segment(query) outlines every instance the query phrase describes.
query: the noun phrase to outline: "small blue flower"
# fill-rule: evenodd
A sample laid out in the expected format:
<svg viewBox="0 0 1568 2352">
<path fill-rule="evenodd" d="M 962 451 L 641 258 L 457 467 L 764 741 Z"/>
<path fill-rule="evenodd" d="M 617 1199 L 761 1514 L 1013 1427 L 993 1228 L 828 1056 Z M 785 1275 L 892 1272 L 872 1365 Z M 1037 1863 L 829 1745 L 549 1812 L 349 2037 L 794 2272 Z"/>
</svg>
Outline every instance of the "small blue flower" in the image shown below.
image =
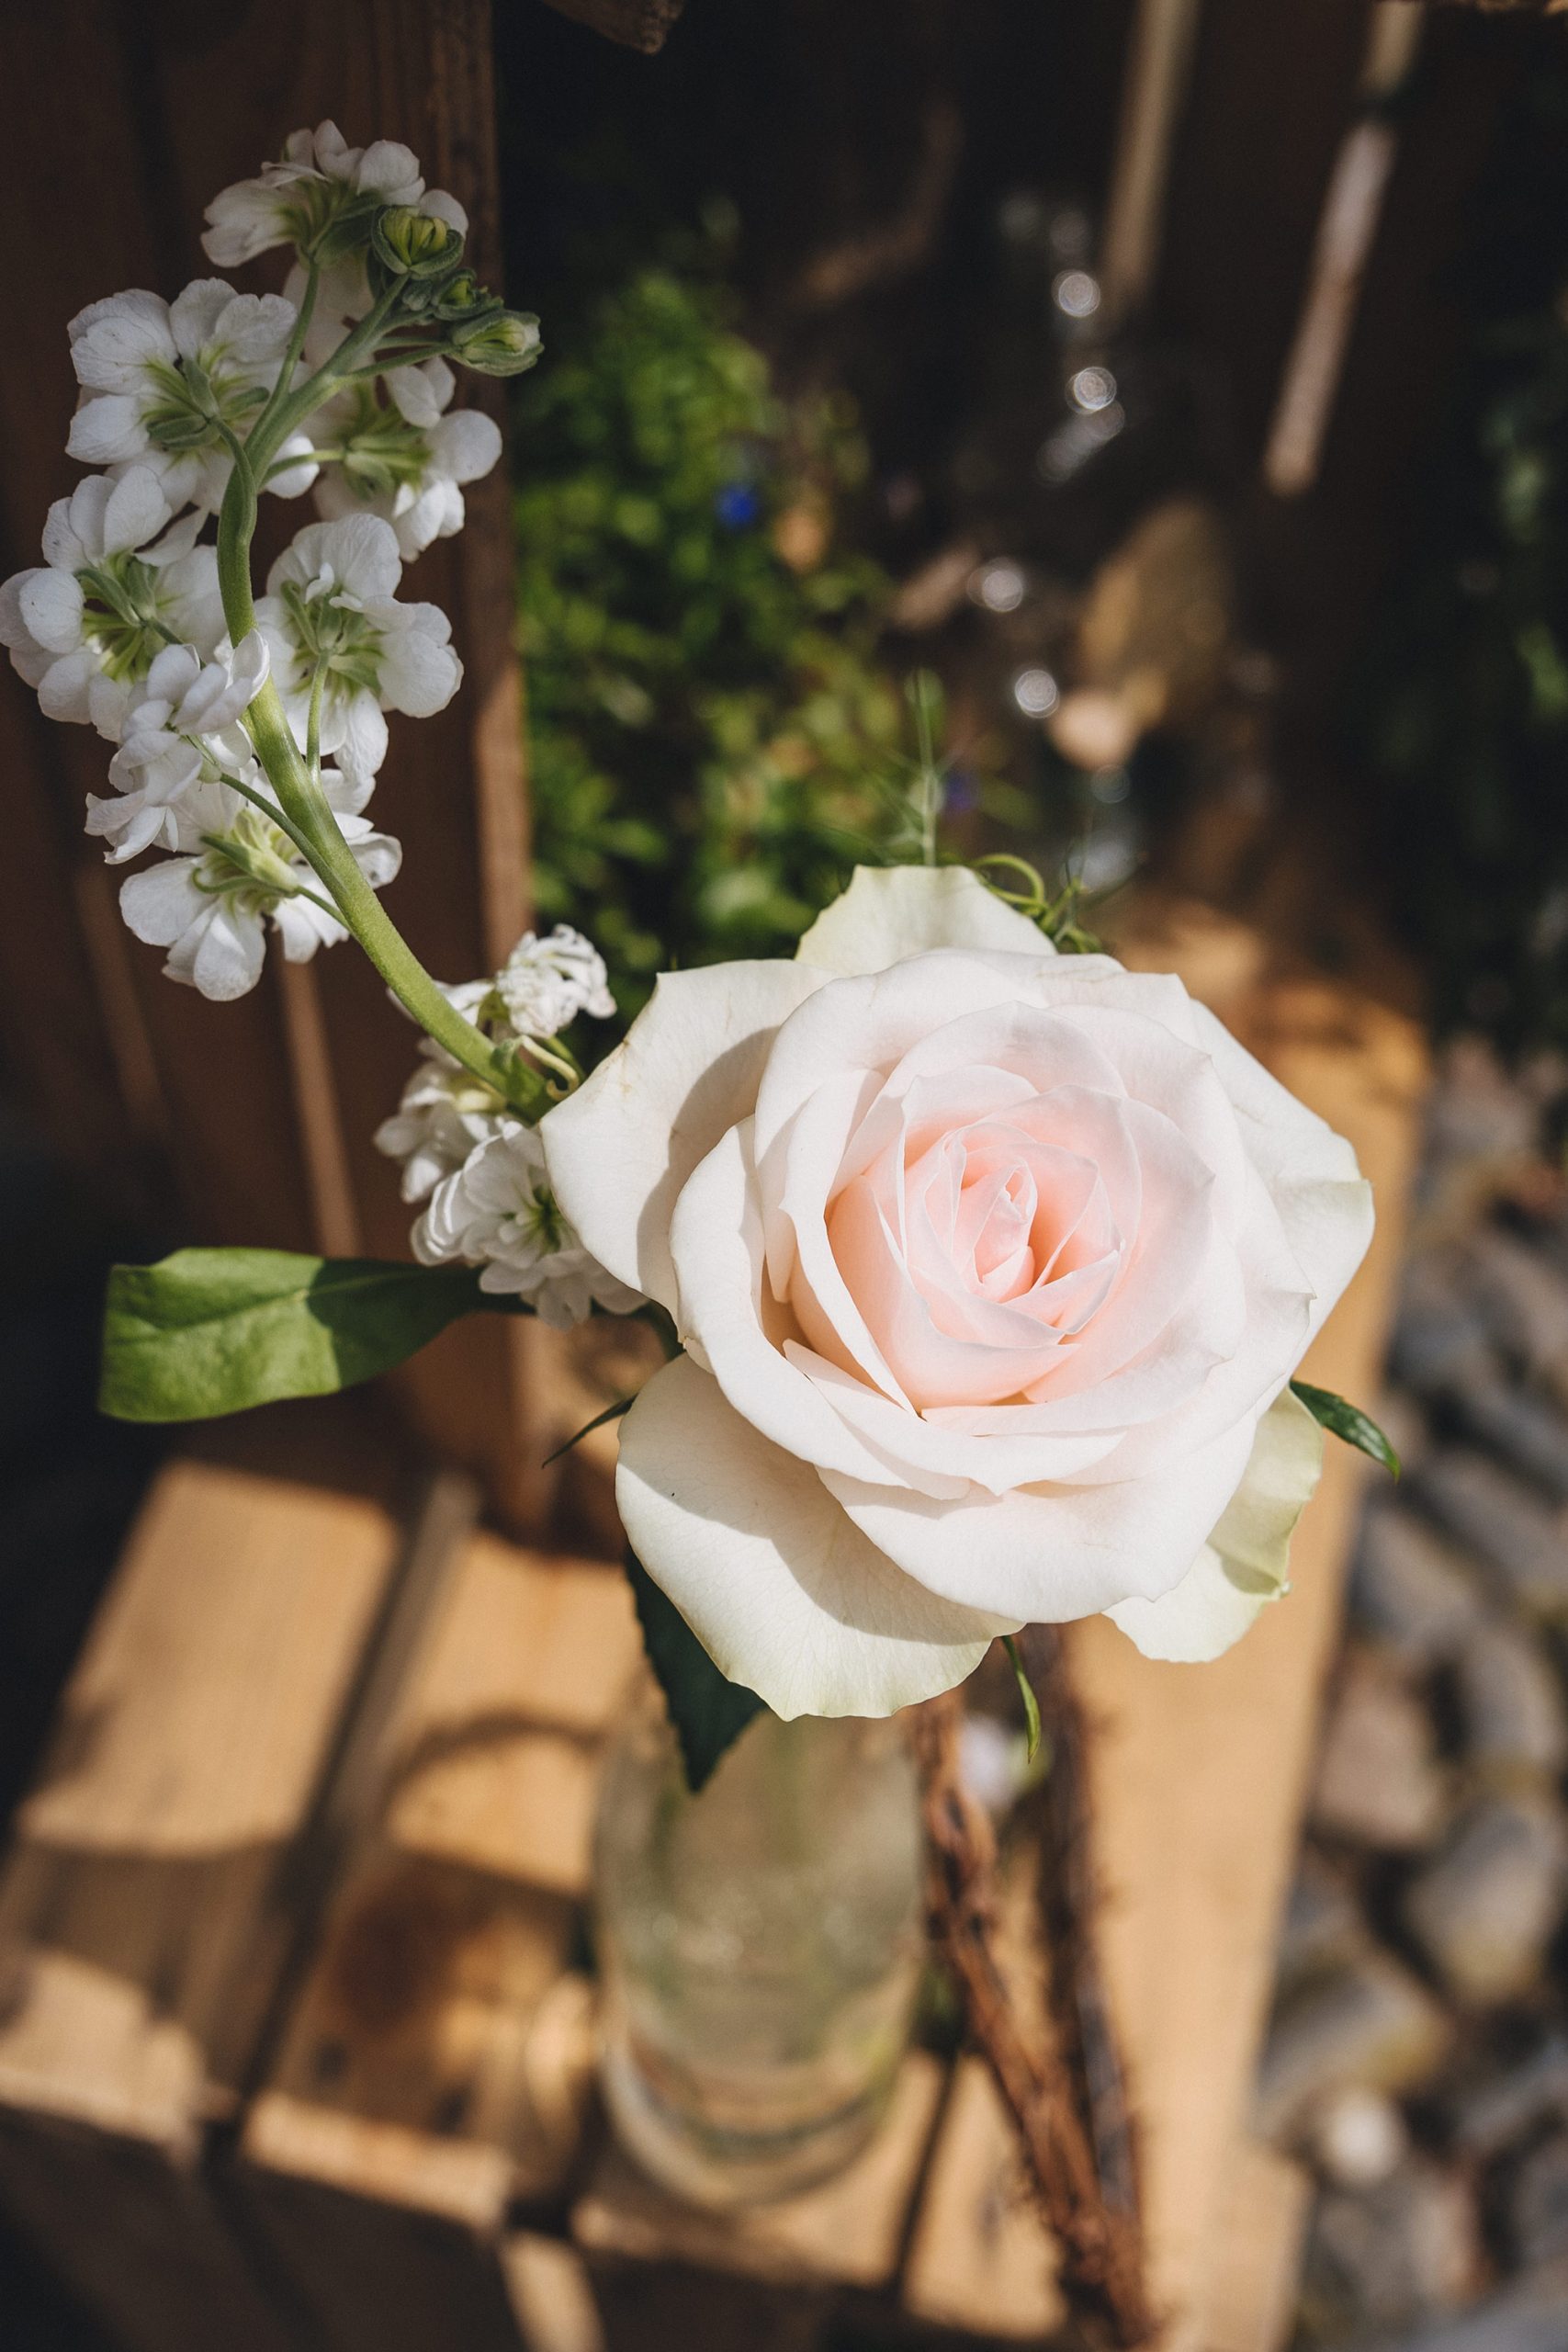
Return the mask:
<svg viewBox="0 0 1568 2352">
<path fill-rule="evenodd" d="M 977 807 L 979 799 L 978 781 L 973 774 L 964 771 L 954 770 L 948 776 L 944 798 L 947 811 L 951 814 L 967 813 Z"/>
<path fill-rule="evenodd" d="M 746 481 L 736 481 L 725 486 L 716 496 L 715 509 L 718 521 L 728 529 L 738 531 L 747 528 L 759 519 L 761 510 L 761 501 L 755 488 Z"/>
</svg>

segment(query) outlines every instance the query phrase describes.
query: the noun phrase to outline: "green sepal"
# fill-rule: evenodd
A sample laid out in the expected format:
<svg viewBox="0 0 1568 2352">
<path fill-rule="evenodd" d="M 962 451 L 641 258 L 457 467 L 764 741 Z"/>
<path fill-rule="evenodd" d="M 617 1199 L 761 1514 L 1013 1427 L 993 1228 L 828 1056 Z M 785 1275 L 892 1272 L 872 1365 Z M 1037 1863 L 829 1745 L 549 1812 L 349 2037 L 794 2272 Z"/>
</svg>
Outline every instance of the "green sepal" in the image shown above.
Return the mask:
<svg viewBox="0 0 1568 2352">
<path fill-rule="evenodd" d="M 1367 1455 L 1397 1479 L 1401 1470 L 1400 1457 L 1385 1434 L 1371 1417 L 1337 1394 L 1294 1378 L 1290 1383 L 1291 1391 L 1323 1429 Z"/>
<path fill-rule="evenodd" d="M 735 1740 L 765 1708 L 765 1702 L 752 1691 L 728 1679 L 717 1668 L 677 1609 L 629 1549 L 625 1557 L 649 1662 L 661 1689 L 680 1750 L 688 1785 L 694 1793 L 701 1790 Z"/>
<path fill-rule="evenodd" d="M 519 1300 L 481 1292 L 477 1269 L 460 1265 L 428 1268 L 412 1263 L 237 1248 L 182 1250 L 154 1265 L 113 1267 L 106 1304 L 99 1403 L 104 1413 L 127 1421 L 175 1422 L 220 1417 L 278 1399 L 328 1394 L 372 1377 L 416 1352 L 455 1319 L 479 1311 L 524 1311 Z"/>
<path fill-rule="evenodd" d="M 1032 1764 L 1039 1752 L 1042 1736 L 1042 1719 L 1037 1695 L 1029 1676 L 1015 1636 L 1004 1636 L 1004 1645 L 1017 1681 L 1024 1711 L 1028 1760 Z"/>
</svg>

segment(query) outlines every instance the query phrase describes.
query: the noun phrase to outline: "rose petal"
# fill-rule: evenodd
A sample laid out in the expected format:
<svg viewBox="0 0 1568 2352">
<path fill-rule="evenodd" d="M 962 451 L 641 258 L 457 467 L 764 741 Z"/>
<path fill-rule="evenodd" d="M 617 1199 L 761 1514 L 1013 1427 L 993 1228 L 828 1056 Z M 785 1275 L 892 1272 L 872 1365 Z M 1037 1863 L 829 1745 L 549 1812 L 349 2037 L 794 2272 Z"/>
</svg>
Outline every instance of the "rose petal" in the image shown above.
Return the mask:
<svg viewBox="0 0 1568 2352">
<path fill-rule="evenodd" d="M 1186 1575 L 1172 1589 L 1156 1600 L 1131 1599 L 1105 1612 L 1147 1657 L 1169 1661 L 1203 1662 L 1218 1657 L 1246 1633 L 1265 1606 L 1287 1591 L 1288 1554 L 1292 1532 L 1317 1484 L 1324 1447 L 1323 1430 L 1287 1389 L 1260 1421 L 1243 1482 Z"/>
<path fill-rule="evenodd" d="M 670 1219 L 682 1186 L 727 1130 L 752 1113 L 762 1066 L 781 1023 L 823 980 L 816 969 L 786 962 L 732 963 L 663 976 L 624 1041 L 577 1091 L 549 1113 L 540 1126 L 555 1196 L 588 1250 L 616 1277 L 676 1313 L 680 1301 L 669 1246 Z"/>
<path fill-rule="evenodd" d="M 1043 956 L 1056 953 L 1032 921 L 998 898 L 974 873 L 965 867 L 856 867 L 848 889 L 808 927 L 796 950 L 797 959 L 843 977 L 877 972 L 908 957 L 941 947 L 969 947 Z"/>
<path fill-rule="evenodd" d="M 976 1488 L 963 1502 L 935 1502 L 914 1493 L 897 1495 L 824 1470 L 821 1479 L 870 1541 L 926 1588 L 966 1606 L 1007 1611 L 1025 1622 L 1061 1622 L 1104 1611 L 1134 1591 L 1155 1599 L 1181 1578 L 1240 1483 L 1251 1448 L 1254 1423 L 1247 1419 L 1162 1473 L 1111 1484 L 1041 1484 L 993 1498 Z"/>
<path fill-rule="evenodd" d="M 770 1442 L 728 1405 L 715 1379 L 684 1357 L 663 1367 L 645 1386 L 622 1423 L 616 1498 L 632 1547 L 728 1677 L 751 1690 L 785 1720 L 806 1713 L 884 1716 L 953 1686 L 974 1669 L 995 1634 L 1017 1629 L 1015 1621 L 942 1601 L 909 1580 L 857 1532 L 810 1468 Z"/>
</svg>

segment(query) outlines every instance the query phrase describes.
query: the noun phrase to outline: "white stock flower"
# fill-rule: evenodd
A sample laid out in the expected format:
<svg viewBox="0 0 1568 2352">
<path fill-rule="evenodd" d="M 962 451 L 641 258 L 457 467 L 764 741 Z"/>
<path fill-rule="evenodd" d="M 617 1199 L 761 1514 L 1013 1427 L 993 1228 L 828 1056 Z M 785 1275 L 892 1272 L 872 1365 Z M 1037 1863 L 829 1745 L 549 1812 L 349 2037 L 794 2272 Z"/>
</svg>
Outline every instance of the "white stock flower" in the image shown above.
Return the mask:
<svg viewBox="0 0 1568 2352">
<path fill-rule="evenodd" d="M 626 1313 L 641 1303 L 641 1295 L 609 1274 L 583 1248 L 552 1196 L 537 1130 L 513 1119 L 504 1119 L 496 1132 L 478 1144 L 459 1168 L 440 1182 L 412 1237 L 415 1257 L 426 1266 L 458 1261 L 482 1266 L 479 1287 L 487 1292 L 520 1295 L 553 1328 L 565 1329 L 584 1319 L 595 1302 L 613 1313 Z"/>
<path fill-rule="evenodd" d="M 73 363 L 84 393 L 66 444 L 70 455 L 92 465 L 140 461 L 157 474 L 174 508 L 191 503 L 211 512 L 220 506 L 232 464 L 220 426 L 243 438 L 276 379 L 297 315 L 293 305 L 282 296 L 239 294 L 221 279 L 199 279 L 189 284 L 172 304 L 154 293 L 136 288 L 92 303 L 70 322 Z"/>
<path fill-rule="evenodd" d="M 214 549 L 192 545 L 200 519 L 193 516 L 169 529 L 172 509 L 157 472 L 145 465 L 131 465 L 82 481 L 72 495 L 51 505 L 43 534 L 44 564 L 18 573 L 0 586 L 0 635 L 20 676 L 39 692 L 41 707 L 51 718 L 93 724 L 110 740 L 118 738 L 131 692 L 172 636 L 209 656 L 222 638 L 225 627 Z"/>
<path fill-rule="evenodd" d="M 462 485 L 488 475 L 500 457 L 502 438 L 493 420 L 474 408 L 447 413 L 457 380 L 444 360 L 434 358 L 420 365 L 393 369 L 383 379 L 389 399 L 383 402 L 371 384 L 357 387 L 328 405 L 317 419 L 318 440 L 337 453 L 316 483 L 316 506 L 328 518 L 367 511 L 391 523 L 403 560 L 411 560 L 436 539 L 460 531 L 466 515 Z"/>
<path fill-rule="evenodd" d="M 288 961 L 308 961 L 320 946 L 336 944 L 347 935 L 344 924 L 303 891 L 324 895 L 324 887 L 280 828 L 245 799 L 221 785 L 197 784 L 177 815 L 183 842 L 199 826 L 200 854 L 171 857 L 127 879 L 120 889 L 120 911 L 136 938 L 168 950 L 164 973 L 218 1001 L 232 1001 L 254 988 L 261 974 L 265 954 L 265 923 L 270 918 Z M 359 813 L 365 787 L 324 770 L 321 782 L 355 862 L 374 888 L 383 888 L 397 875 L 401 854 L 398 842 L 376 831 Z"/>
<path fill-rule="evenodd" d="M 120 864 L 153 846 L 174 849 L 190 846 L 184 811 L 193 787 L 220 782 L 226 774 L 259 786 L 260 775 L 248 736 L 239 722 L 268 673 L 267 648 L 254 629 L 235 649 L 207 663 L 191 645 L 167 646 L 156 656 L 145 680 L 134 691 L 125 715 L 120 746 L 109 766 L 114 797 L 88 797 L 87 832 L 106 840 L 107 862 Z"/>
<path fill-rule="evenodd" d="M 367 241 L 376 212 L 389 204 L 419 206 L 466 232 L 467 219 L 460 206 L 442 190 L 426 191 L 417 157 L 401 142 L 379 140 L 362 149 L 348 146 L 335 123 L 329 119 L 288 136 L 281 161 L 265 164 L 257 176 L 223 188 L 207 208 L 203 248 L 218 267 L 234 267 L 278 246 L 289 243 L 301 250 L 322 249 L 327 260 Z"/>
<path fill-rule="evenodd" d="M 558 1035 L 581 1013 L 607 1019 L 615 1013 L 615 1001 L 608 988 L 605 962 L 591 941 L 568 925 L 559 925 L 543 939 L 530 931 L 517 944 L 494 979 L 494 989 L 511 1032 L 519 1037 L 547 1039 Z"/>
<path fill-rule="evenodd" d="M 381 1123 L 373 1136 L 378 1150 L 403 1163 L 400 1190 L 402 1200 L 411 1204 L 426 1199 L 439 1182 L 463 1165 L 477 1146 L 501 1131 L 505 1107 L 500 1095 L 429 1040 L 427 1049 L 400 1096 L 398 1112 Z"/>
<path fill-rule="evenodd" d="M 1217 1656 L 1283 1585 L 1288 1536 L 1316 1479 L 1322 1436 L 1287 1385 L 1367 1248 L 1372 1208 L 1350 1146 L 1280 1086 L 1174 977 L 1129 972 L 1107 956 L 1056 956 L 1028 921 L 961 869 L 866 869 L 804 936 L 796 960 L 733 964 L 665 976 L 623 1045 L 540 1125 L 554 1193 L 588 1250 L 670 1310 L 689 1351 L 653 1376 L 623 1424 L 616 1494 L 631 1544 L 724 1670 L 783 1713 L 886 1714 L 961 1680 L 997 1633 L 1105 1611 L 1145 1650 L 1166 1658 Z"/>
<path fill-rule="evenodd" d="M 401 566 L 394 532 L 380 517 L 361 514 L 305 526 L 271 569 L 267 594 L 256 605 L 256 620 L 270 650 L 274 674 L 298 738 L 304 744 L 313 682 L 320 667 L 324 675 L 320 739 L 322 753 L 335 753 L 346 774 L 373 777 L 385 757 L 388 737 L 384 710 L 427 717 L 445 707 L 462 680 L 462 663 L 450 644 L 450 623 L 437 606 L 397 602 Z"/>
</svg>

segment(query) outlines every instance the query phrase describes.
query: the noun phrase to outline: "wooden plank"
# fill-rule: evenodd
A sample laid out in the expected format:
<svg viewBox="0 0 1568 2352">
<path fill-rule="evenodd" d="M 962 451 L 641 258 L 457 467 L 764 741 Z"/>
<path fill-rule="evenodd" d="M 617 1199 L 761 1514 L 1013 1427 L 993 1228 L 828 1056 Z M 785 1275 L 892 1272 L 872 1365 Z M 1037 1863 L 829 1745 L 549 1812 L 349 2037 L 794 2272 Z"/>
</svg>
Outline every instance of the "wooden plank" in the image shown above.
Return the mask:
<svg viewBox="0 0 1568 2352">
<path fill-rule="evenodd" d="M 0 2027 L 0 2195 L 77 2290 L 132 2347 L 278 2352 L 291 2338 L 198 2172 L 208 2132 L 234 2114 L 299 1923 L 296 1862 L 346 1701 L 400 1550 L 396 1521 L 372 1501 L 178 1463 L 159 1477 L 69 1689 L 39 1781 L 20 1810 L 0 1883 L 0 1957 L 6 1994 Z"/>
<path fill-rule="evenodd" d="M 1148 1662 L 1101 1619 L 1070 1628 L 1069 1654 L 1088 1721 L 1096 1852 L 1105 1894 L 1100 1951 L 1140 2127 L 1153 2301 L 1171 2316 L 1168 2352 L 1208 2352 L 1205 2335 L 1234 2325 L 1216 2302 L 1224 2200 L 1241 2144 L 1247 2099 L 1271 1988 L 1275 1933 L 1298 1832 L 1322 1680 L 1336 1638 L 1351 1518 L 1363 1465 L 1344 1448 L 1329 1448 L 1321 1488 L 1294 1542 L 1292 1592 L 1225 1657 L 1201 1669 Z M 1120 945 L 1131 963 L 1178 969 L 1287 1084 L 1353 1141 L 1379 1201 L 1379 1231 L 1365 1264 L 1307 1361 L 1312 1376 L 1355 1397 L 1377 1394 L 1427 1066 L 1414 1024 L 1348 987 L 1272 970 L 1262 941 L 1241 926 L 1190 910 Z M 964 2136 L 957 2155 L 940 2147 L 915 2237 L 907 2291 L 916 2314 L 947 2317 L 972 2292 L 969 2324 L 977 2334 L 1023 2332 L 1042 2321 L 1047 2256 L 1043 2230 L 1015 2225 L 998 2238 L 985 2185 L 1005 2163 L 1005 2120 L 991 2107 L 998 2153 L 986 2164 L 980 2094 L 966 2091 L 948 2128 Z M 1281 2199 L 1278 2231 L 1294 2227 Z"/>
<path fill-rule="evenodd" d="M 268 992 L 223 1009 L 162 980 L 151 953 L 126 941 L 117 979 L 79 920 L 78 876 L 106 914 L 102 856 L 82 833 L 86 791 L 103 791 L 108 749 L 90 729 L 44 721 L 7 662 L 1 689 L 8 799 L 21 828 L 0 873 L 0 967 L 9 1057 L 66 1148 L 116 1177 L 148 1141 L 153 1103 L 123 1092 L 115 1065 L 150 1036 L 187 1200 L 200 1201 L 208 1231 L 262 1241 L 304 1244 L 310 1231 L 276 1005 Z M 164 284 L 164 265 L 146 195 L 146 148 L 128 101 L 137 81 L 122 52 L 123 15 L 106 0 L 66 0 L 48 11 L 11 12 L 6 62 L 15 89 L 55 92 L 54 106 L 20 106 L 0 164 L 0 195 L 17 238 L 6 368 L 0 376 L 0 530 L 6 570 L 34 560 L 47 506 L 82 477 L 63 449 L 76 391 L 64 330 L 85 302 L 127 285 Z M 83 204 L 79 172 L 84 154 L 112 199 Z"/>
<path fill-rule="evenodd" d="M 584 2254 L 609 2352 L 658 2352 L 672 2342 L 690 2339 L 708 2352 L 752 2352 L 757 2346 L 812 2347 L 849 2294 L 875 2295 L 889 2288 L 900 2256 L 908 2214 L 927 2153 L 942 2086 L 942 2069 L 927 2053 L 915 2052 L 904 2063 L 882 2131 L 855 2163 L 837 2177 L 795 2198 L 726 2214 L 690 2208 L 652 2183 L 613 2142 L 606 2147 L 571 2218 L 574 2239 Z"/>
<path fill-rule="evenodd" d="M 564 1968 L 587 1879 L 597 1753 L 638 1662 L 639 1643 L 626 1579 L 607 1566 L 536 1555 L 485 1533 L 470 1541 L 384 1734 L 375 1814 L 329 1913 L 280 2047 L 244 2125 L 234 2191 L 335 2347 L 389 2352 L 459 2340 L 472 2352 L 519 2342 L 506 2238 L 514 2203 L 555 2190 L 576 2153 L 593 2058 L 588 1988 Z"/>
</svg>

